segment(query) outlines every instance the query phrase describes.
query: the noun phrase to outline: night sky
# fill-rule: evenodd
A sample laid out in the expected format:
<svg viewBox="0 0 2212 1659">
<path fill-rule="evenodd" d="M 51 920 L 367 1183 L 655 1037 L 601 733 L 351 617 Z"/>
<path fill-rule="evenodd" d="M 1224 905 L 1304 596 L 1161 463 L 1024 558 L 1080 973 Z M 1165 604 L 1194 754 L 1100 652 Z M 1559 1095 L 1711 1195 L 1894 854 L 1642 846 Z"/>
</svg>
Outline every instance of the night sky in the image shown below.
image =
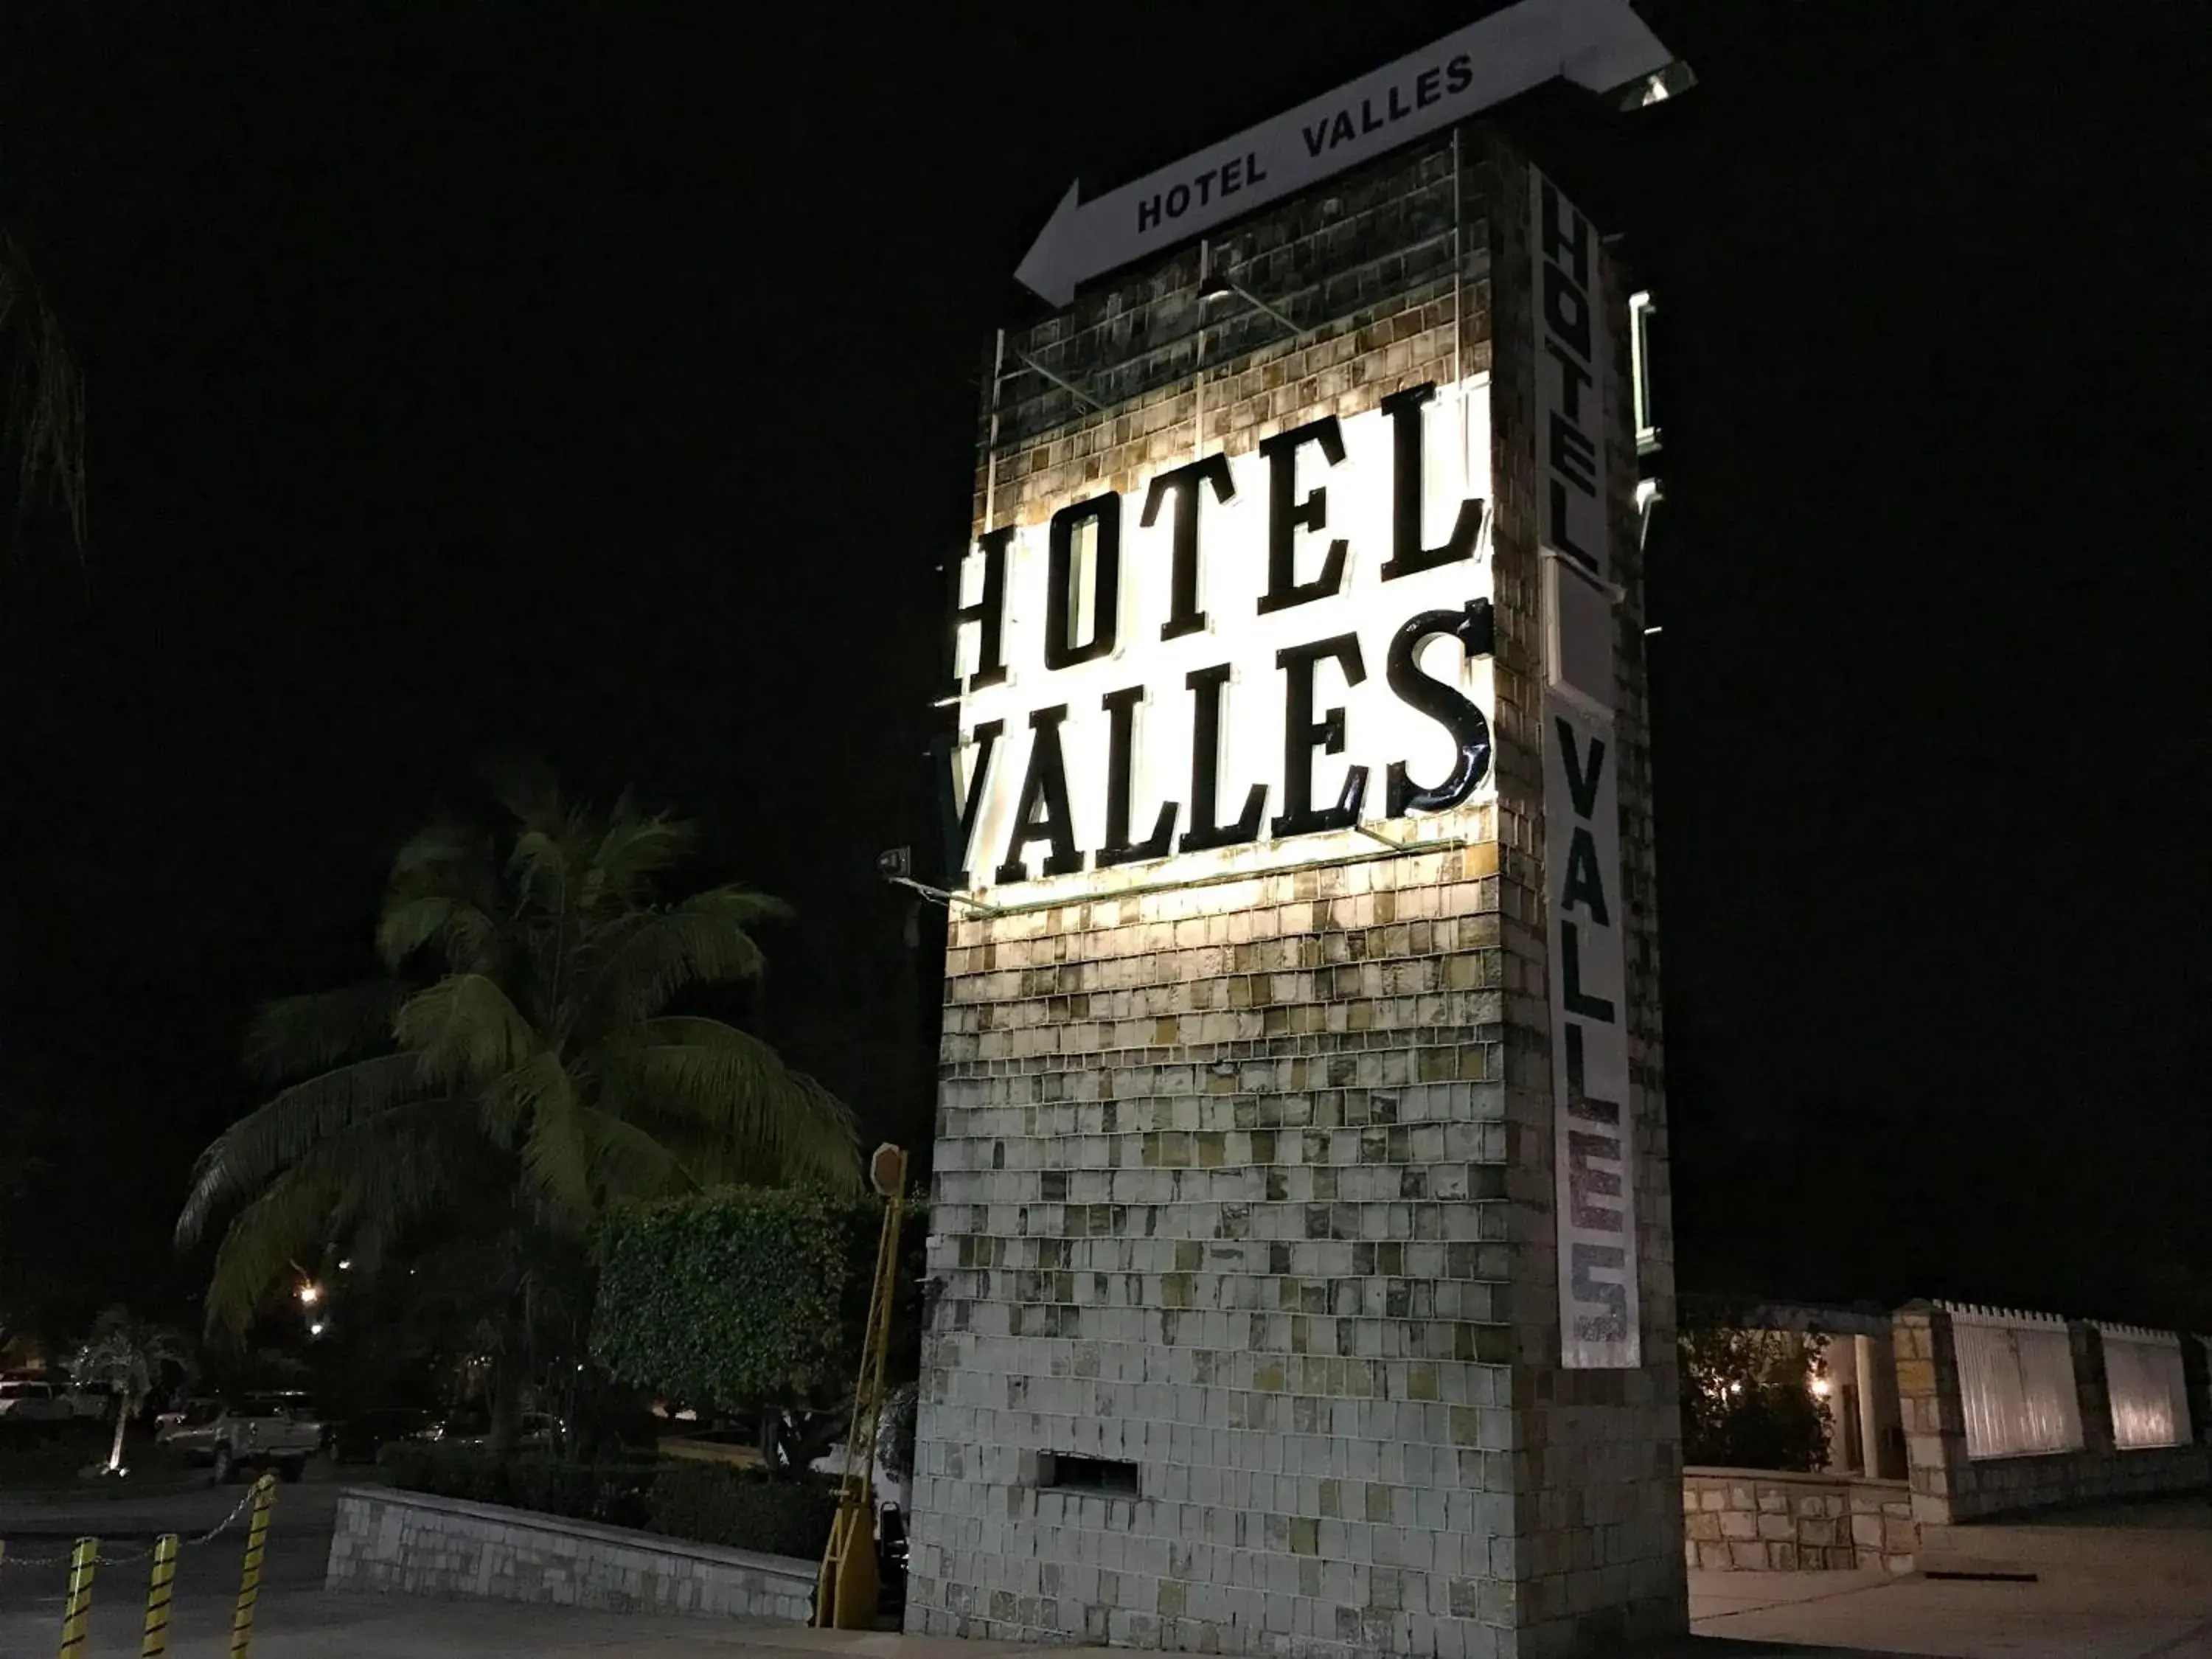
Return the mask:
<svg viewBox="0 0 2212 1659">
<path fill-rule="evenodd" d="M 742 875 L 796 903 L 759 1021 L 887 1134 L 924 1135 L 934 924 L 872 874 L 878 849 L 931 836 L 926 775 L 942 561 L 965 540 L 980 360 L 992 326 L 1037 314 L 1010 274 L 1071 177 L 1113 185 L 1447 33 L 1481 5 L 793 8 L 769 32 L 757 6 L 132 6 L 0 3 L 0 218 L 32 252 L 88 375 L 92 538 L 82 562 L 34 521 L 0 589 L 0 1105 L 7 1121 L 9 1297 L 174 1299 L 193 1282 L 165 1243 L 192 1153 L 253 1097 L 234 1059 L 252 1005 L 359 975 L 390 852 L 490 755 L 532 751 L 589 792 L 633 783 L 712 825 L 700 881 Z M 1686 1287 L 1892 1300 L 1928 1293 L 2212 1327 L 2203 1051 L 2206 363 L 2208 11 L 2198 6 L 1654 4 L 1645 12 L 1702 84 L 1606 137 L 1626 253 L 1659 295 L 1667 501 L 1652 549 L 1653 670 L 1676 1210 Z"/>
</svg>

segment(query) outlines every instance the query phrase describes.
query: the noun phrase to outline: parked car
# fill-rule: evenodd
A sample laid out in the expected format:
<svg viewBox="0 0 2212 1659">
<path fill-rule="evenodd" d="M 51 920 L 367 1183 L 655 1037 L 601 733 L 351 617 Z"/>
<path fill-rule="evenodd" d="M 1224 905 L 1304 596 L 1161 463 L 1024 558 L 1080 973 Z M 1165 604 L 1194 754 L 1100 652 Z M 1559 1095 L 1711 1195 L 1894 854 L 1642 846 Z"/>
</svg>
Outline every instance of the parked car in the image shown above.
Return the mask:
<svg viewBox="0 0 2212 1659">
<path fill-rule="evenodd" d="M 24 1378 L 0 1379 L 0 1416 L 15 1421 L 61 1421 L 72 1419 L 77 1413 L 70 1400 L 46 1381 Z"/>
<path fill-rule="evenodd" d="M 486 1446 L 490 1443 L 489 1413 L 479 1407 L 463 1407 L 456 1410 L 414 1437 L 459 1446 Z M 550 1413 L 532 1412 L 524 1413 L 517 1425 L 514 1449 L 520 1452 L 560 1452 L 568 1443 L 568 1425 Z"/>
<path fill-rule="evenodd" d="M 714 1429 L 662 1436 L 656 1448 L 663 1456 L 754 1469 L 764 1468 L 758 1430 L 750 1428 Z"/>
<path fill-rule="evenodd" d="M 436 1422 L 431 1413 L 413 1407 L 383 1407 L 368 1411 L 331 1426 L 329 1442 L 339 1462 L 356 1463 L 374 1462 L 381 1446 L 394 1441 L 426 1438 Z"/>
<path fill-rule="evenodd" d="M 112 1419 L 116 1395 L 94 1390 L 71 1389 L 65 1397 L 74 1416 L 80 1419 Z"/>
<path fill-rule="evenodd" d="M 164 1415 L 155 1438 L 210 1468 L 218 1485 L 253 1469 L 275 1468 L 287 1480 L 298 1480 L 307 1459 L 322 1448 L 325 1428 L 306 1395 L 289 1393 L 243 1396 L 235 1401 L 200 1400 L 189 1402 L 180 1413 Z"/>
</svg>

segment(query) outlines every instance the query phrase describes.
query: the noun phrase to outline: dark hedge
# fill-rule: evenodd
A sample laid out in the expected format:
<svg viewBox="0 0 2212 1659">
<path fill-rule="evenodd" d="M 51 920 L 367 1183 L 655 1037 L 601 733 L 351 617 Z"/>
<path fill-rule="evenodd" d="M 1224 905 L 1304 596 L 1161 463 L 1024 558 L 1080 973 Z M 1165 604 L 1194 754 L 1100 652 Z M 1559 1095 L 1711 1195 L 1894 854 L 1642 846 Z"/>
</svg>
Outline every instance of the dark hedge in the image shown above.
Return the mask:
<svg viewBox="0 0 2212 1659">
<path fill-rule="evenodd" d="M 676 1538 L 809 1559 L 821 1557 L 837 1504 L 835 1483 L 821 1476 L 771 1479 L 759 1472 L 706 1463 L 621 1455 L 584 1463 L 525 1454 L 500 1458 L 483 1447 L 397 1441 L 381 1448 L 377 1460 L 394 1487 L 649 1531 Z"/>
<path fill-rule="evenodd" d="M 593 1357 L 617 1379 L 703 1412 L 741 1413 L 775 1405 L 836 1406 L 848 1397 L 856 1370 L 883 1212 L 875 1199 L 839 1200 L 811 1190 L 725 1188 L 699 1195 L 619 1208 L 601 1224 L 597 1237 L 600 1273 L 592 1341 Z M 908 1213 L 892 1345 L 892 1381 L 914 1375 L 918 1352 L 919 1249 L 924 1230 L 918 1206 Z"/>
</svg>

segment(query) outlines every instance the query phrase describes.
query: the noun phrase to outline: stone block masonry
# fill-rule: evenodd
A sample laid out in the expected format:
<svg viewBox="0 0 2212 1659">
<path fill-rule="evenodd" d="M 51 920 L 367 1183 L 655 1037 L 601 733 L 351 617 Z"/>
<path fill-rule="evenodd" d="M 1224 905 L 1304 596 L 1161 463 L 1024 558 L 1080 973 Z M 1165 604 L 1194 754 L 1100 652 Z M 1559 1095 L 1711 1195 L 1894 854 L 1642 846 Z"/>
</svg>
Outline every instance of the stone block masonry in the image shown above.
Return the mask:
<svg viewBox="0 0 2212 1659">
<path fill-rule="evenodd" d="M 1940 1526 L 2098 1500 L 2138 1498 L 2212 1487 L 2212 1442 L 2204 1425 L 2193 1424 L 2187 1444 L 2137 1449 L 2115 1449 L 2100 1353 L 2091 1327 L 2074 1322 L 2075 1375 L 2084 1443 L 2080 1449 L 2034 1455 L 1976 1459 L 1968 1455 L 1964 1401 L 1952 1315 L 1942 1307 L 1923 1302 L 1909 1304 L 1894 1316 L 1894 1345 L 1900 1410 L 1906 1442 L 1914 1515 L 1922 1526 Z"/>
<path fill-rule="evenodd" d="M 1881 1570 L 1901 1575 L 1915 1571 L 1919 1540 L 1908 1482 L 1823 1474 L 1796 1474 L 1721 1468 L 1689 1468 L 1683 1473 L 1686 1565 L 1705 1570 L 1760 1571 Z"/>
<path fill-rule="evenodd" d="M 1116 872 L 1077 900 L 1024 906 L 1018 885 L 992 890 L 997 914 L 955 913 L 949 941 L 908 1629 L 918 1632 L 1242 1654 L 1507 1659 L 1585 1652 L 1686 1625 L 1671 1264 L 1624 288 L 1604 270 L 1609 498 L 1617 580 L 1617 710 L 1644 1366 L 1571 1371 L 1560 1365 L 1540 717 L 1544 708 L 1528 167 L 1499 140 L 1471 127 L 1320 187 L 1008 338 L 1008 362 L 1033 361 L 985 414 L 975 532 L 1040 524 L 1067 504 L 1213 452 L 1236 455 L 1323 413 L 1352 418 L 1401 388 L 1490 376 L 1493 493 L 1480 587 L 1495 603 L 1492 777 L 1462 807 L 1413 820 L 1414 837 L 1285 870 L 1229 867 L 1194 885 Z M 1199 297 L 1200 258 L 1310 331 L 1301 336 L 1233 300 L 1217 328 Z"/>
<path fill-rule="evenodd" d="M 702 1544 L 464 1500 L 382 1490 L 348 1489 L 340 1497 L 326 1571 L 326 1589 L 390 1591 L 543 1603 L 616 1612 L 672 1613 L 807 1622 L 818 1564 Z"/>
</svg>

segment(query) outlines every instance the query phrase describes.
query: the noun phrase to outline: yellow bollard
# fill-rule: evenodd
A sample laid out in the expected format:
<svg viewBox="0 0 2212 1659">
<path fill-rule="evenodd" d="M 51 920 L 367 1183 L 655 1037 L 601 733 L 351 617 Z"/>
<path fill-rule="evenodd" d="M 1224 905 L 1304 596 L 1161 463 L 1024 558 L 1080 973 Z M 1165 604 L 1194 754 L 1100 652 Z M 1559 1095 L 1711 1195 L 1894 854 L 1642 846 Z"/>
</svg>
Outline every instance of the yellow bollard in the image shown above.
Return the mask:
<svg viewBox="0 0 2212 1659">
<path fill-rule="evenodd" d="M 168 1652 L 169 1610 L 179 1540 L 176 1534 L 164 1534 L 157 1540 L 154 1548 L 140 1659 L 155 1659 Z"/>
<path fill-rule="evenodd" d="M 258 1589 L 275 1487 L 275 1475 L 265 1474 L 258 1479 L 252 1490 L 251 1518 L 240 1595 L 234 1610 L 228 1651 L 233 1659 L 244 1659 L 250 1652 Z"/>
<path fill-rule="evenodd" d="M 94 1576 L 99 1558 L 99 1540 L 88 1537 L 77 1540 L 72 1552 L 58 1659 L 80 1659 L 86 1650 Z"/>
</svg>

